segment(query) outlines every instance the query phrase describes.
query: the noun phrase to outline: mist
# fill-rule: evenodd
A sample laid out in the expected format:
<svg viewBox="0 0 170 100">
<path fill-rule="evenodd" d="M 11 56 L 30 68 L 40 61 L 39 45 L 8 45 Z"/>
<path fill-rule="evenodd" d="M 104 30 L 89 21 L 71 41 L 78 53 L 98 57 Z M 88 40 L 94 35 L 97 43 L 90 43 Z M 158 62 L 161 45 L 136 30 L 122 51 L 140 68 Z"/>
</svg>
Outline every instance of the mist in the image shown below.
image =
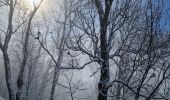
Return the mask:
<svg viewBox="0 0 170 100">
<path fill-rule="evenodd" d="M 170 100 L 170 26 L 170 1 L 166 0 L 0 0 L 0 100 Z"/>
</svg>

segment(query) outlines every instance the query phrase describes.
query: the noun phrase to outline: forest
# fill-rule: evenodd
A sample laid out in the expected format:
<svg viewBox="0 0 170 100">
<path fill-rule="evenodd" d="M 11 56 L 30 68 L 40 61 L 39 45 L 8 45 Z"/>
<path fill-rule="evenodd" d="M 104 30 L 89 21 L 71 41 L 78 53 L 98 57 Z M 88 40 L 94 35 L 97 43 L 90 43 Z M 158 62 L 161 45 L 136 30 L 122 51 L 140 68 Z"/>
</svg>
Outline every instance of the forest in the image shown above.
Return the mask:
<svg viewBox="0 0 170 100">
<path fill-rule="evenodd" d="M 170 100 L 170 0 L 0 0 L 0 100 Z"/>
</svg>

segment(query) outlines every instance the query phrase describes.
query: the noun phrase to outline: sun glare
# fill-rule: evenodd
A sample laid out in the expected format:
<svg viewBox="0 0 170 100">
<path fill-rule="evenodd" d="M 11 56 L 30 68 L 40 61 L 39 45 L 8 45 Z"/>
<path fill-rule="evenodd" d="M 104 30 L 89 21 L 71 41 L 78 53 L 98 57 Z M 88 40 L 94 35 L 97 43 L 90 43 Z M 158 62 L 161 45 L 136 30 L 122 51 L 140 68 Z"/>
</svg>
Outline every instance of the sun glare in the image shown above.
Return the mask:
<svg viewBox="0 0 170 100">
<path fill-rule="evenodd" d="M 28 0 L 29 3 L 33 5 L 38 5 L 40 2 L 40 0 Z"/>
<path fill-rule="evenodd" d="M 40 2 L 42 0 L 25 0 L 26 4 L 29 9 L 33 9 L 34 5 L 37 6 Z"/>
</svg>

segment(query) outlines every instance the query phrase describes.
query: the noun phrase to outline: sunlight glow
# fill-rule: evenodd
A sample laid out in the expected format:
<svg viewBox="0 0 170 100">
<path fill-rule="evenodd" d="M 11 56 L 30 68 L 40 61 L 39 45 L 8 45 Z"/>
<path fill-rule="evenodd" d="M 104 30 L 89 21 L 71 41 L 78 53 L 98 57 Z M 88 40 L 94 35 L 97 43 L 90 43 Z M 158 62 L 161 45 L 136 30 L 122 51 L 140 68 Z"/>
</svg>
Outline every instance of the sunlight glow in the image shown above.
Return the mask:
<svg viewBox="0 0 170 100">
<path fill-rule="evenodd" d="M 28 0 L 28 2 L 32 5 L 38 5 L 40 2 L 40 0 Z"/>
<path fill-rule="evenodd" d="M 34 4 L 35 6 L 39 5 L 39 4 L 41 0 L 24 0 L 26 5 L 25 7 L 27 7 L 32 10 L 34 8 Z"/>
</svg>

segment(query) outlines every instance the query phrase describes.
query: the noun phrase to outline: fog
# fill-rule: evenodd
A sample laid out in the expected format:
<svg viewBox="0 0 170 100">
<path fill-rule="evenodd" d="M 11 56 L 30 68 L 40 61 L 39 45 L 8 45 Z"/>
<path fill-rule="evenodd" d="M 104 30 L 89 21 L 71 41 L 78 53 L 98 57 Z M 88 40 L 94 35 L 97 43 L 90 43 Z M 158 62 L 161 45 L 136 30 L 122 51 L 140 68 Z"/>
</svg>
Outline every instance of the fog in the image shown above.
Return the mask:
<svg viewBox="0 0 170 100">
<path fill-rule="evenodd" d="M 169 7 L 170 1 L 166 0 L 0 0 L 0 100 L 170 100 L 170 59 L 170 11 Z"/>
</svg>

